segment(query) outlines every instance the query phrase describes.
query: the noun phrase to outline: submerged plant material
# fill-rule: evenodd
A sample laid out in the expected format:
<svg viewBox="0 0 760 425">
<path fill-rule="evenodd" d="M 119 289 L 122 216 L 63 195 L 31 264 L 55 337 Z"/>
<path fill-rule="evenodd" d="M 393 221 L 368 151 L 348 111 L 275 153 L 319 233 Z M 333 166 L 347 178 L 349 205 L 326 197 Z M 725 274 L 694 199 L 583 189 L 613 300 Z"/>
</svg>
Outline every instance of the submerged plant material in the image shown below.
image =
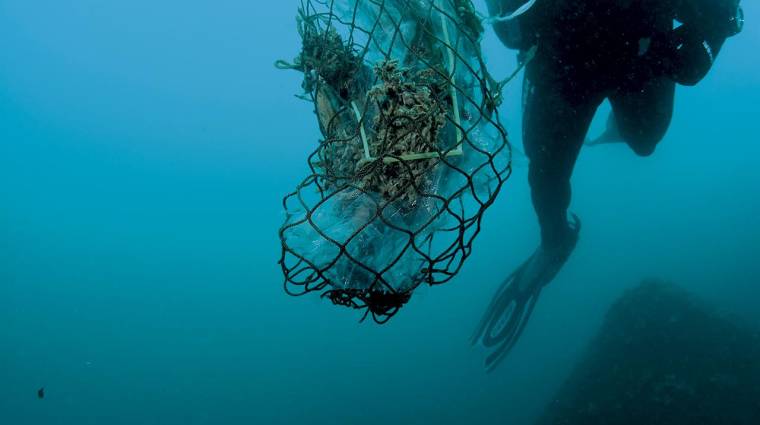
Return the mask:
<svg viewBox="0 0 760 425">
<path fill-rule="evenodd" d="M 378 106 L 378 111 L 373 120 L 373 136 L 369 151 L 372 157 L 399 159 L 408 153 L 434 152 L 438 149 L 440 132 L 446 123 L 445 84 L 429 72 L 420 71 L 415 73 L 399 68 L 397 61 L 386 61 L 377 65 L 376 72 L 381 82 L 370 90 L 368 98 Z M 432 174 L 427 172 L 436 164 L 434 158 L 410 161 L 376 162 L 367 162 L 367 172 L 362 174 L 362 182 L 365 189 L 378 193 L 382 199 L 397 199 L 403 203 L 414 206 L 418 202 L 418 188 L 430 186 Z"/>
<path fill-rule="evenodd" d="M 326 85 L 337 89 L 345 99 L 349 98 L 349 93 L 355 80 L 354 76 L 359 70 L 362 65 L 362 61 L 350 45 L 346 44 L 341 36 L 333 26 L 322 28 L 317 24 L 318 16 L 309 16 L 301 10 L 298 17 L 298 28 L 302 41 L 302 50 L 291 67 L 303 72 L 305 76 L 303 87 L 306 92 L 310 92 L 314 90 L 318 80 L 322 80 Z"/>
<path fill-rule="evenodd" d="M 470 252 L 485 209 L 492 203 L 511 170 L 511 152 L 505 132 L 493 110 L 497 97 L 479 49 L 482 25 L 470 0 L 304 0 L 299 10 L 298 26 L 303 48 L 292 64 L 280 61 L 278 66 L 303 72 L 303 97 L 313 103 L 322 138 L 309 159 L 310 174 L 283 200 L 288 219 L 280 230 L 282 245 L 281 263 L 288 293 L 299 294 L 317 291 L 336 304 L 366 310 L 378 322 L 385 322 L 405 304 L 419 284 L 441 284 L 453 278 Z"/>
</svg>

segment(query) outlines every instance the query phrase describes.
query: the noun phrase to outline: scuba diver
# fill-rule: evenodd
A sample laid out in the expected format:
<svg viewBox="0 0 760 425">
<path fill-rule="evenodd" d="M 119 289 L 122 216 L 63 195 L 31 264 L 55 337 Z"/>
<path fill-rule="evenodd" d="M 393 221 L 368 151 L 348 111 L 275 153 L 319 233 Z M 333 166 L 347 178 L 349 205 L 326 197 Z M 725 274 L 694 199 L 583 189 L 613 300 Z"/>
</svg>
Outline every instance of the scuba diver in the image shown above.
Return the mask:
<svg viewBox="0 0 760 425">
<path fill-rule="evenodd" d="M 505 280 L 494 296 L 473 337 L 473 343 L 480 342 L 491 351 L 486 360 L 486 367 L 492 370 L 514 345 L 525 326 L 542 288 L 552 281 L 575 248 L 581 224 L 576 215 L 568 219 L 571 190 L 570 180 L 575 162 L 597 109 L 606 98 L 612 107 L 606 133 L 588 144 L 624 142 L 639 156 L 651 155 L 669 127 L 674 107 L 675 84 L 694 86 L 709 72 L 725 40 L 741 31 L 744 19 L 737 0 L 487 0 L 491 22 L 498 37 L 505 46 L 519 51 L 518 58 L 526 66 L 523 90 L 523 140 L 525 152 L 530 162 L 528 175 L 533 204 L 541 230 L 541 242 L 534 254 Z M 681 24 L 674 28 L 674 20 Z"/>
</svg>

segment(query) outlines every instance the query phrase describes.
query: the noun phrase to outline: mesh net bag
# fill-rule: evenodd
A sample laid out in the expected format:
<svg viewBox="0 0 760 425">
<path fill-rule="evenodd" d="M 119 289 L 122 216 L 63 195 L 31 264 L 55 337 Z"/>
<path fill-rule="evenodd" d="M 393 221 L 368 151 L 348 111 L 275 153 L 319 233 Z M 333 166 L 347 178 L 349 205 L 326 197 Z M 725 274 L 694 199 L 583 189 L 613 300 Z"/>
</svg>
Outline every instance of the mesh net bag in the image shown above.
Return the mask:
<svg viewBox="0 0 760 425">
<path fill-rule="evenodd" d="M 279 232 L 282 245 L 281 264 L 287 293 L 295 295 L 318 291 L 335 304 L 363 310 L 377 322 L 384 323 L 406 303 L 420 284 L 441 284 L 453 279 L 471 252 L 473 241 L 480 230 L 482 215 L 492 203 L 511 171 L 511 149 L 495 109 L 500 86 L 488 74 L 480 49 L 482 22 L 469 0 L 302 0 L 298 13 L 298 29 L 302 39 L 302 51 L 291 64 L 280 60 L 277 67 L 295 69 L 303 73 L 303 98 L 313 102 L 322 138 L 308 160 L 309 174 L 283 202 L 287 218 Z"/>
</svg>

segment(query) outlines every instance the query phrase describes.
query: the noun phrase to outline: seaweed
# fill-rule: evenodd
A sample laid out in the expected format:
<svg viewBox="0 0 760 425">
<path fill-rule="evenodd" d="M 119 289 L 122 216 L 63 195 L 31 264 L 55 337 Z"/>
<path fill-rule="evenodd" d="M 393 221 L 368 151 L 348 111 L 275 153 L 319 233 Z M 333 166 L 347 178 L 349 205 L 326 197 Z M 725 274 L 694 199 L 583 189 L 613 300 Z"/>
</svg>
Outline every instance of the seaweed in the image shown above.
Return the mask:
<svg viewBox="0 0 760 425">
<path fill-rule="evenodd" d="M 446 109 L 444 105 L 445 83 L 428 71 L 413 72 L 399 67 L 397 61 L 387 61 L 377 65 L 376 72 L 381 82 L 370 90 L 369 95 L 370 100 L 376 103 L 379 111 L 373 122 L 373 143 L 369 144 L 370 155 L 375 158 L 390 158 L 399 159 L 408 154 L 439 151 L 439 133 L 446 123 Z M 398 199 L 410 205 L 415 205 L 420 188 L 428 188 L 432 176 L 426 173 L 437 160 L 433 158 L 404 162 L 399 160 L 390 162 L 376 160 L 364 166 L 369 171 L 361 173 L 364 187 L 377 192 L 386 200 Z"/>
</svg>

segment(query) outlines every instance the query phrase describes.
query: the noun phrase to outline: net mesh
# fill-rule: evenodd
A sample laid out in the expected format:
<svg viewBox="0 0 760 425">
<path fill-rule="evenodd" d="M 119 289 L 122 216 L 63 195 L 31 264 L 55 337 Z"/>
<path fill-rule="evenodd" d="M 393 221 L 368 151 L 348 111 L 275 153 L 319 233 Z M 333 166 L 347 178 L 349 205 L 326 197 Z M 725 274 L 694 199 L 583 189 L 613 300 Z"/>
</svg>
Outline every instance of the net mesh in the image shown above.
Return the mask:
<svg viewBox="0 0 760 425">
<path fill-rule="evenodd" d="M 281 263 L 287 292 L 296 295 L 317 291 L 337 305 L 361 309 L 379 323 L 387 322 L 408 300 L 420 284 L 436 285 L 453 279 L 471 252 L 473 241 L 480 230 L 483 212 L 491 205 L 511 171 L 511 149 L 496 111 L 500 86 L 488 73 L 479 47 L 483 28 L 470 0 L 302 0 L 298 13 L 298 26 L 303 48 L 292 64 L 279 60 L 278 67 L 296 69 L 304 74 L 302 98 L 312 101 L 322 137 L 315 151 L 308 158 L 309 174 L 283 201 L 287 217 L 279 232 L 282 245 Z"/>
</svg>

